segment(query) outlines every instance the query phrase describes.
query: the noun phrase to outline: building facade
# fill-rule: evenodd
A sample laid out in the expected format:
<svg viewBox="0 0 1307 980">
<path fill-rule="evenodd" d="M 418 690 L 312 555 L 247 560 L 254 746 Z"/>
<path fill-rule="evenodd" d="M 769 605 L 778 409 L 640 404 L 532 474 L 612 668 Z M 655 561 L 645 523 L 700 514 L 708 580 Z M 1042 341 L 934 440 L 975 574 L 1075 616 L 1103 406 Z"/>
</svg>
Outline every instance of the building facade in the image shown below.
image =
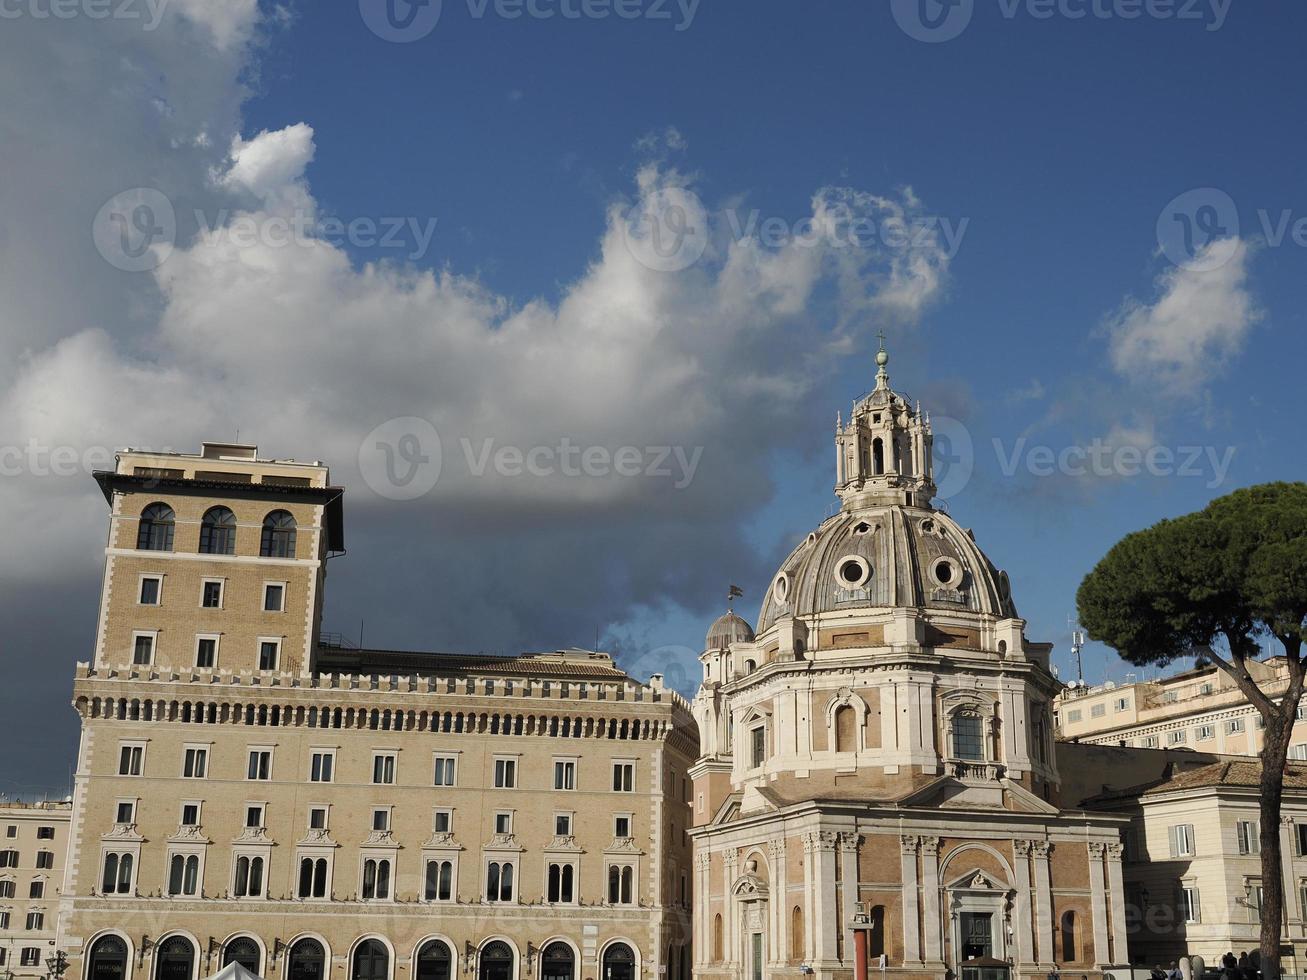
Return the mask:
<svg viewBox="0 0 1307 980">
<path fill-rule="evenodd" d="M 1201 955 L 1208 964 L 1217 964 L 1225 952 L 1244 953 L 1258 949 L 1261 911 L 1262 871 L 1260 860 L 1260 763 L 1231 759 L 1171 772 L 1145 784 L 1105 793 L 1086 802 L 1087 807 L 1130 817 L 1125 837 L 1125 880 L 1133 962 L 1142 965 L 1168 963 L 1182 956 Z M 1307 767 L 1292 765 L 1286 773 L 1280 832 L 1285 913 L 1283 940 L 1284 971 L 1292 976 L 1307 965 Z"/>
<path fill-rule="evenodd" d="M 691 866 L 688 767 L 698 748 L 688 704 L 656 677 L 643 684 L 621 672 L 606 654 L 575 650 L 504 658 L 351 649 L 319 632 L 327 561 L 344 550 L 341 495 L 321 465 L 262 460 L 251 447 L 207 445 L 197 456 L 122 452 L 113 473 L 96 474 L 111 508 L 100 625 L 93 662 L 78 665 L 73 700 L 82 724 L 59 936 L 76 980 L 199 980 L 236 961 L 261 976 L 303 980 L 599 980 L 688 975 Z"/>
<path fill-rule="evenodd" d="M 56 928 L 72 804 L 60 802 L 0 803 L 0 930 L 0 973 L 20 980 L 48 976 L 47 960 L 56 953 Z"/>
<path fill-rule="evenodd" d="M 693 703 L 702 747 L 694 767 L 695 975 L 706 980 L 794 976 L 865 977 L 868 967 L 908 978 L 1045 976 L 1056 969 L 1093 970 L 1127 962 L 1119 817 L 1063 810 L 1053 742 L 1052 705 L 1058 683 L 1049 671 L 1050 645 L 1027 640 L 1005 576 L 979 550 L 972 535 L 934 505 L 929 418 L 890 388 L 883 350 L 875 387 L 836 428 L 836 488 L 842 508 L 803 540 L 778 570 L 763 599 L 757 631 L 732 612 L 713 625 L 702 658 L 704 682 Z"/>
<path fill-rule="evenodd" d="M 1055 700 L 1057 738 L 1091 744 L 1125 746 L 1150 749 L 1188 749 L 1218 754 L 1257 755 L 1263 744 L 1261 716 L 1227 673 L 1209 665 L 1155 681 L 1089 686 L 1078 683 L 1068 685 Z M 1261 688 L 1274 700 L 1279 700 L 1289 684 L 1287 667 L 1283 657 L 1272 657 L 1262 661 L 1248 661 L 1248 669 Z M 1300 708 L 1291 738 L 1290 758 L 1307 761 L 1307 712 Z"/>
</svg>

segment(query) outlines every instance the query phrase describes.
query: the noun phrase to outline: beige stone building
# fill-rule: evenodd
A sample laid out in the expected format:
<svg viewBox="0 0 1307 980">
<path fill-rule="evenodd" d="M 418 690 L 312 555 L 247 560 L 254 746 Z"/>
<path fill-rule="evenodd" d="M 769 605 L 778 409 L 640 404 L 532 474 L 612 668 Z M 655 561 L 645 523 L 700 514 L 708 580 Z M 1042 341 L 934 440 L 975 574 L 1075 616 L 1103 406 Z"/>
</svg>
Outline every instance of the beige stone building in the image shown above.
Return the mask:
<svg viewBox="0 0 1307 980">
<path fill-rule="evenodd" d="M 48 976 L 47 960 L 56 953 L 56 928 L 72 804 L 60 802 L 0 803 L 0 974 L 19 980 Z"/>
<path fill-rule="evenodd" d="M 1005 576 L 980 550 L 973 535 L 932 503 L 931 430 L 927 416 L 889 386 L 883 350 L 875 387 L 836 428 L 836 488 L 842 507 L 797 545 L 767 588 L 756 631 L 733 613 L 714 623 L 703 654 L 703 684 L 693 703 L 702 746 L 694 767 L 695 975 L 703 980 L 797 976 L 865 977 L 867 968 L 902 977 L 1043 977 L 1054 970 L 1090 971 L 1128 962 L 1119 816 L 1063 809 L 1053 741 L 1052 704 L 1059 685 L 1049 670 L 1050 645 L 1027 639 Z"/>
<path fill-rule="evenodd" d="M 344 549 L 341 493 L 322 465 L 260 459 L 252 447 L 208 445 L 197 456 L 122 452 L 112 473 L 96 474 L 111 508 L 100 623 L 94 659 L 77 667 L 73 698 L 82 726 L 59 928 L 74 980 L 198 980 L 235 961 L 264 977 L 292 980 L 620 980 L 688 976 L 691 856 L 688 769 L 698 747 L 689 705 L 656 677 L 643 684 L 624 674 L 605 653 L 570 651 L 501 658 L 351 649 L 325 642 L 319 630 L 327 563 Z"/>
<path fill-rule="evenodd" d="M 1198 766 L 1171 765 L 1159 779 L 1102 793 L 1086 802 L 1085 806 L 1131 818 L 1125 837 L 1125 880 L 1132 961 L 1142 965 L 1166 963 L 1185 955 L 1200 955 L 1212 966 L 1227 952 L 1249 952 L 1258 948 L 1262 886 L 1259 833 L 1259 762 L 1227 759 Z M 1293 976 L 1307 966 L 1307 766 L 1291 766 L 1286 776 L 1280 833 L 1285 911 L 1283 940 L 1284 970 Z"/>
<path fill-rule="evenodd" d="M 1221 754 L 1256 755 L 1262 748 L 1262 724 L 1260 715 L 1225 672 L 1210 665 L 1154 681 L 1086 686 L 1076 683 L 1065 688 L 1055 700 L 1057 738 L 1084 743 L 1154 749 L 1186 749 Z M 1249 662 L 1247 667 L 1264 691 L 1277 701 L 1289 684 L 1284 657 L 1271 657 L 1265 660 Z M 1300 708 L 1291 741 L 1290 758 L 1307 760 L 1307 713 Z"/>
</svg>

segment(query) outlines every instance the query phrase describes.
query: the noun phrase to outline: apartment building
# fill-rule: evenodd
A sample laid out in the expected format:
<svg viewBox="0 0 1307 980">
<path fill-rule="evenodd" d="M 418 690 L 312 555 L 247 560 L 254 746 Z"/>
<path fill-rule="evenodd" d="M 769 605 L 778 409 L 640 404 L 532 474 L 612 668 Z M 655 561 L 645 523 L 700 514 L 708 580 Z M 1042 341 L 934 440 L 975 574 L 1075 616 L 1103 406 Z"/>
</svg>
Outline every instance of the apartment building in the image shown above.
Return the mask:
<svg viewBox="0 0 1307 980">
<path fill-rule="evenodd" d="M 1262 747 L 1262 723 L 1259 714 L 1226 673 L 1210 665 L 1154 681 L 1086 686 L 1078 683 L 1067 686 L 1055 700 L 1057 738 L 1087 743 L 1154 749 L 1191 749 L 1218 754 L 1256 755 Z M 1272 698 L 1279 699 L 1289 682 L 1283 656 L 1247 664 L 1251 673 Z M 1297 760 L 1307 760 L 1307 723 L 1300 708 L 1289 755 Z"/>
<path fill-rule="evenodd" d="M 0 973 L 13 980 L 48 976 L 47 961 L 55 954 L 58 904 L 67 847 L 71 804 L 64 802 L 0 803 Z"/>
<path fill-rule="evenodd" d="M 698 749 L 689 705 L 655 676 L 643 684 L 619 670 L 608 654 L 573 650 L 500 657 L 353 649 L 322 637 L 320 626 L 327 562 L 343 552 L 342 494 L 321 464 L 261 459 L 253 447 L 208 445 L 198 455 L 120 453 L 114 472 L 96 474 L 111 509 L 100 624 L 94 660 L 77 666 L 73 695 L 82 730 L 59 936 L 77 980 L 199 980 L 234 962 L 262 976 L 312 980 L 488 980 L 689 977 L 690 868 L 688 768 Z"/>
</svg>

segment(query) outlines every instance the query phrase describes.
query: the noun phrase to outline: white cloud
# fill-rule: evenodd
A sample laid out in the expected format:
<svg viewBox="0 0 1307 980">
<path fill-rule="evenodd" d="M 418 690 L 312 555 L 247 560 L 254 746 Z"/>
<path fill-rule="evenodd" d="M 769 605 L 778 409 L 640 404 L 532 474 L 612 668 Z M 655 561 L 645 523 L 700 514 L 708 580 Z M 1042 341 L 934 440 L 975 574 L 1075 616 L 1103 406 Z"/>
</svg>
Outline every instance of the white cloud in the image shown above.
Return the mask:
<svg viewBox="0 0 1307 980">
<path fill-rule="evenodd" d="M 238 136 L 232 140 L 230 167 L 217 178 L 221 186 L 234 192 L 249 192 L 262 203 L 262 210 L 271 214 L 282 215 L 296 212 L 312 214 L 313 202 L 305 181 L 305 172 L 315 153 L 314 135 L 311 126 L 301 123 L 275 132 L 264 131 L 247 141 Z"/>
<path fill-rule="evenodd" d="M 1178 394 L 1194 394 L 1224 372 L 1228 361 L 1241 352 L 1248 333 L 1261 316 L 1247 285 L 1252 251 L 1247 242 L 1223 240 L 1211 243 L 1206 249 L 1231 252 L 1229 260 L 1213 269 L 1173 268 L 1157 280 L 1158 299 L 1149 306 L 1131 297 L 1105 324 L 1112 366 L 1122 377 Z M 1203 267 L 1204 256 L 1200 255 L 1193 265 Z"/>
</svg>

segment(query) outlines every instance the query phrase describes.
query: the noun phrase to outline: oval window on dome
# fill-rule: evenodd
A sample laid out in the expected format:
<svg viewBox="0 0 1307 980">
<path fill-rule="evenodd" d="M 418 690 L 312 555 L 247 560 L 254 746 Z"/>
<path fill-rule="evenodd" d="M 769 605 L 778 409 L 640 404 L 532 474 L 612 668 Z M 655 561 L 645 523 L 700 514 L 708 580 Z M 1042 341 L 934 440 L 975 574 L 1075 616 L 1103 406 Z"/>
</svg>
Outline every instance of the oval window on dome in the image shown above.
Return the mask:
<svg viewBox="0 0 1307 980">
<path fill-rule="evenodd" d="M 847 588 L 860 588 L 866 585 L 871 575 L 871 568 L 865 559 L 859 556 L 848 556 L 840 560 L 837 566 L 837 576 L 841 584 Z"/>
<path fill-rule="evenodd" d="M 778 604 L 785 604 L 788 598 L 789 578 L 787 574 L 781 574 L 776 578 L 773 588 L 773 597 Z"/>
<path fill-rule="evenodd" d="M 958 564 L 954 559 L 947 557 L 940 557 L 931 566 L 931 576 L 937 585 L 948 588 L 956 588 L 961 581 L 962 573 Z"/>
</svg>

